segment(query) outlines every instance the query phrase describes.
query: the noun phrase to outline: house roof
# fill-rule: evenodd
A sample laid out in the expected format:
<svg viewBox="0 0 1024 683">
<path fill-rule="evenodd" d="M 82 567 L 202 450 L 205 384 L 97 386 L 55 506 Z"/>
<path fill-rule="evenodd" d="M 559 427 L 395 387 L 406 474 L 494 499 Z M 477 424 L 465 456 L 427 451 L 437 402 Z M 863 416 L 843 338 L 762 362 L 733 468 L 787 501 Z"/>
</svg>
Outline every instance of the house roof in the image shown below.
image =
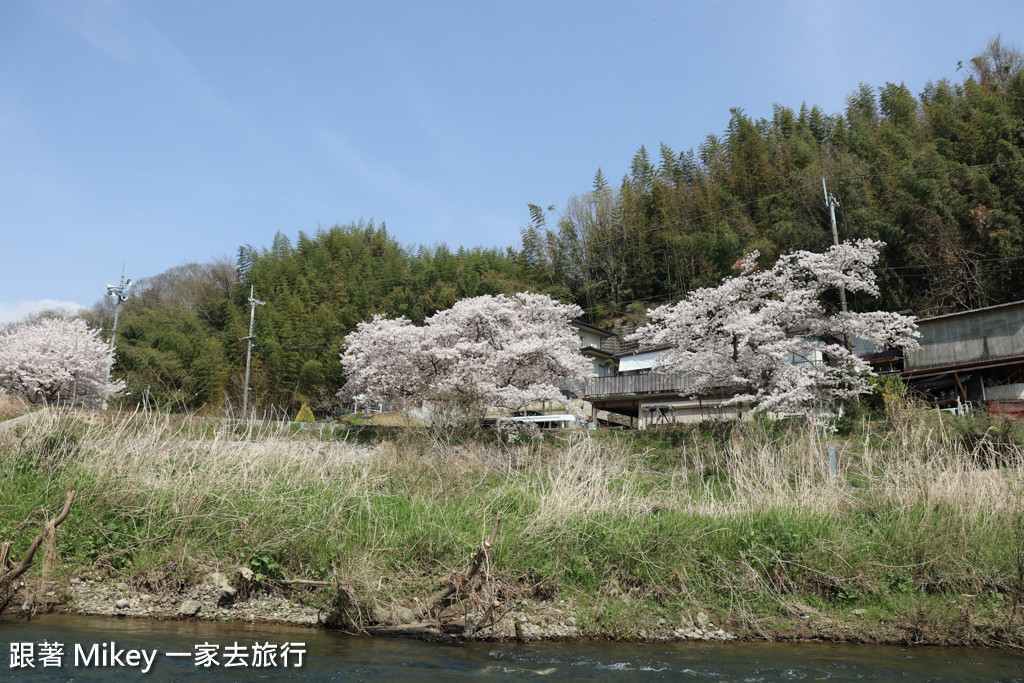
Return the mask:
<svg viewBox="0 0 1024 683">
<path fill-rule="evenodd" d="M 632 356 L 654 352 L 667 350 L 674 347 L 670 344 L 665 344 L 657 346 L 637 348 L 632 350 L 619 353 L 614 356 L 615 358 L 620 359 Z"/>
<path fill-rule="evenodd" d="M 614 336 L 616 332 L 587 323 L 579 320 L 575 319 L 570 321 L 571 325 L 604 335 L 609 336 Z"/>
<path fill-rule="evenodd" d="M 984 307 L 972 309 L 939 315 L 926 318 L 922 318 L 917 321 L 918 324 L 926 322 L 982 312 L 992 311 L 998 309 L 1024 305 L 1024 300 L 1015 301 Z"/>
<path fill-rule="evenodd" d="M 586 356 L 602 358 L 603 359 L 611 359 L 615 358 L 615 355 L 609 352 L 593 346 L 585 346 L 580 348 L 581 353 Z"/>
</svg>

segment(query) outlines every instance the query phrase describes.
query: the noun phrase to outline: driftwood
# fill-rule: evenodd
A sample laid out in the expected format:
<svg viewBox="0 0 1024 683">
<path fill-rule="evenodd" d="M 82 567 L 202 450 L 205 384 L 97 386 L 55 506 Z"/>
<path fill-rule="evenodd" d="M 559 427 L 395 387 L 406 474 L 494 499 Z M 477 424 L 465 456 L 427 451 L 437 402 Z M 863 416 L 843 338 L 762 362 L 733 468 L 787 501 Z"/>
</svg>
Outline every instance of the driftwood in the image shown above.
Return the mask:
<svg viewBox="0 0 1024 683">
<path fill-rule="evenodd" d="M 274 579 L 269 581 L 277 584 L 290 586 L 292 585 L 316 587 L 328 587 L 333 584 L 329 581 L 302 579 Z"/>
<path fill-rule="evenodd" d="M 395 625 L 379 625 L 364 629 L 374 635 L 414 637 L 437 639 L 449 639 L 456 635 L 474 635 L 481 627 L 473 628 L 462 619 L 441 624 L 441 615 L 446 609 L 483 589 L 489 579 L 493 550 L 503 516 L 498 512 L 490 537 L 482 539 L 481 545 L 473 555 L 465 572 L 455 574 L 447 586 L 422 602 L 412 613 L 414 618 L 406 623 Z M 480 621 L 482 625 L 490 617 L 492 625 L 496 620 L 494 614 L 495 604 L 493 600 Z"/>
<path fill-rule="evenodd" d="M 499 511 L 490 537 L 482 541 L 481 546 L 474 555 L 467 570 L 464 574 L 456 574 L 449 585 L 427 600 L 414 612 L 417 618 L 421 619 L 431 616 L 436 617 L 447 608 L 464 598 L 472 588 L 473 579 L 477 576 L 482 566 L 489 568 L 493 548 L 500 525 L 502 516 Z"/>
<path fill-rule="evenodd" d="M 22 559 L 16 565 L 10 557 L 11 541 L 0 543 L 0 614 L 2 614 L 15 596 L 17 589 L 14 582 L 34 564 L 34 556 L 43 542 L 67 517 L 70 511 L 76 495 L 76 491 L 68 491 L 62 511 L 56 517 L 45 524 L 43 529 L 32 542 Z"/>
<path fill-rule="evenodd" d="M 456 635 L 462 633 L 465 629 L 460 625 L 440 625 L 436 622 L 413 622 L 399 625 L 379 625 L 366 629 L 368 633 L 375 636 L 389 636 L 419 638 L 424 638 L 434 640 L 453 640 Z"/>
</svg>

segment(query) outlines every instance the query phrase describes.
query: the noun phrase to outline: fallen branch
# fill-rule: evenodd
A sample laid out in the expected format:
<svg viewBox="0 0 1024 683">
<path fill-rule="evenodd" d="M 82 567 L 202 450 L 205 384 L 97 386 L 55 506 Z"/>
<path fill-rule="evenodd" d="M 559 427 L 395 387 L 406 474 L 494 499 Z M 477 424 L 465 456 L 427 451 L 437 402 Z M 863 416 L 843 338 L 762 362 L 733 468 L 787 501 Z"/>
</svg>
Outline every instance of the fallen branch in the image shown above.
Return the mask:
<svg viewBox="0 0 1024 683">
<path fill-rule="evenodd" d="M 364 629 L 365 633 L 375 636 L 415 638 L 449 642 L 455 640 L 456 636 L 464 630 L 460 627 L 456 628 L 444 627 L 432 622 L 415 622 L 399 625 L 379 625 Z"/>
<path fill-rule="evenodd" d="M 16 590 L 13 586 L 15 580 L 27 571 L 34 563 L 34 556 L 43 542 L 68 516 L 76 495 L 76 491 L 68 491 L 62 511 L 52 520 L 48 521 L 31 544 L 19 563 L 15 564 L 10 557 L 11 541 L 0 543 L 0 615 L 13 599 Z"/>
<path fill-rule="evenodd" d="M 493 628 L 512 608 L 511 604 L 502 611 L 500 615 L 495 612 L 503 605 L 499 600 L 494 599 L 486 611 L 471 630 L 470 635 L 472 637 L 485 628 Z"/>
<path fill-rule="evenodd" d="M 467 570 L 464 574 L 456 574 L 449 585 L 426 601 L 415 611 L 416 619 L 421 620 L 431 617 L 436 619 L 439 614 L 452 605 L 461 600 L 482 566 L 489 566 L 493 549 L 503 515 L 499 512 L 496 517 L 495 523 L 489 538 L 482 540 L 481 546 L 474 555 Z"/>
<path fill-rule="evenodd" d="M 63 509 L 57 517 L 47 523 L 42 531 L 37 535 L 19 564 L 15 566 L 9 558 L 10 542 L 4 543 L 3 556 L 6 572 L 0 575 L 0 587 L 11 582 L 32 566 L 35 553 L 48 535 L 67 518 L 76 495 L 76 491 L 69 491 Z"/>
<path fill-rule="evenodd" d="M 420 603 L 415 610 L 400 608 L 385 617 L 373 608 L 362 610 L 350 590 L 343 586 L 338 586 L 332 606 L 333 610 L 328 616 L 326 623 L 347 628 L 353 628 L 368 635 L 415 637 L 448 642 L 467 637 L 471 638 L 484 627 L 494 626 L 510 609 L 497 613 L 502 604 L 492 594 L 479 607 L 488 606 L 476 625 L 467 612 L 462 619 L 443 618 L 443 613 L 458 602 L 476 594 L 484 592 L 491 580 L 491 565 L 494 548 L 503 515 L 498 513 L 489 536 L 482 539 L 480 546 L 473 554 L 465 572 L 453 574 L 449 585 Z M 279 582 L 315 585 L 321 583 L 299 579 Z"/>
<path fill-rule="evenodd" d="M 328 581 L 303 579 L 274 579 L 273 582 L 284 585 L 294 585 L 318 587 L 328 587 L 332 585 L 332 583 Z"/>
</svg>

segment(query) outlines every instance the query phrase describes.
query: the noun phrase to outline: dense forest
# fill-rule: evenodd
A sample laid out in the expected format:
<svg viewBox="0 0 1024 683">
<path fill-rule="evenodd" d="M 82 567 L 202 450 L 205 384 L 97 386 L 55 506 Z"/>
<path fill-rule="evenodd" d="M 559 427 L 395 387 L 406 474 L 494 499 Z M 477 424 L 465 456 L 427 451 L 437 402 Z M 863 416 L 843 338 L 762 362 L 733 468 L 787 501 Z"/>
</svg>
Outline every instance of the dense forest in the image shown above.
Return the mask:
<svg viewBox="0 0 1024 683">
<path fill-rule="evenodd" d="M 385 225 L 353 223 L 290 238 L 279 232 L 268 249 L 241 245 L 236 259 L 177 267 L 140 282 L 119 315 L 115 373 L 129 383 L 129 400 L 172 410 L 204 409 L 215 414 L 240 407 L 252 288 L 262 304 L 256 314 L 250 402 L 261 412 L 275 408 L 292 414 L 303 401 L 323 416 L 343 380 L 338 357 L 343 336 L 374 314 L 405 315 L 416 322 L 466 296 L 533 290 L 581 305 L 590 321 L 607 326 L 641 319 L 646 307 L 678 298 L 692 288 L 716 284 L 744 254 L 757 249 L 764 264 L 796 249 L 824 250 L 832 241 L 821 178 L 838 201 L 837 218 L 841 239 L 874 238 L 887 243 L 878 271 L 883 300 L 852 300 L 853 308 L 877 307 L 929 315 L 1024 298 L 1024 56 L 997 40 L 964 66 L 964 80 L 930 82 L 916 98 L 904 85 L 858 86 L 841 113 L 827 114 L 818 107 L 774 107 L 772 119 L 754 119 L 734 108 L 722 135 L 709 135 L 694 149 L 677 152 L 663 142 L 655 154 L 640 146 L 622 180 L 615 185 L 598 169 L 588 190 L 569 198 L 561 210 L 529 204 L 521 245 L 504 249 L 404 246 L 388 235 Z M 103 301 L 89 315 L 96 326 L 111 327 L 113 303 Z"/>
</svg>

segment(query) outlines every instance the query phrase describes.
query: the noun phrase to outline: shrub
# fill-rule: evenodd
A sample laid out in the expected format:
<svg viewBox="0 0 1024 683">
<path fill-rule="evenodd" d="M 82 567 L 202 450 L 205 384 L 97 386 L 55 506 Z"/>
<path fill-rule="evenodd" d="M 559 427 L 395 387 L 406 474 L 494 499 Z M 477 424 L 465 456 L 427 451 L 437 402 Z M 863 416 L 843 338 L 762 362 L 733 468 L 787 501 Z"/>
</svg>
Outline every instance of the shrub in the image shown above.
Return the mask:
<svg viewBox="0 0 1024 683">
<path fill-rule="evenodd" d="M 296 416 L 294 422 L 304 422 L 311 423 L 316 421 L 314 414 L 306 403 L 304 403 Z"/>
</svg>

